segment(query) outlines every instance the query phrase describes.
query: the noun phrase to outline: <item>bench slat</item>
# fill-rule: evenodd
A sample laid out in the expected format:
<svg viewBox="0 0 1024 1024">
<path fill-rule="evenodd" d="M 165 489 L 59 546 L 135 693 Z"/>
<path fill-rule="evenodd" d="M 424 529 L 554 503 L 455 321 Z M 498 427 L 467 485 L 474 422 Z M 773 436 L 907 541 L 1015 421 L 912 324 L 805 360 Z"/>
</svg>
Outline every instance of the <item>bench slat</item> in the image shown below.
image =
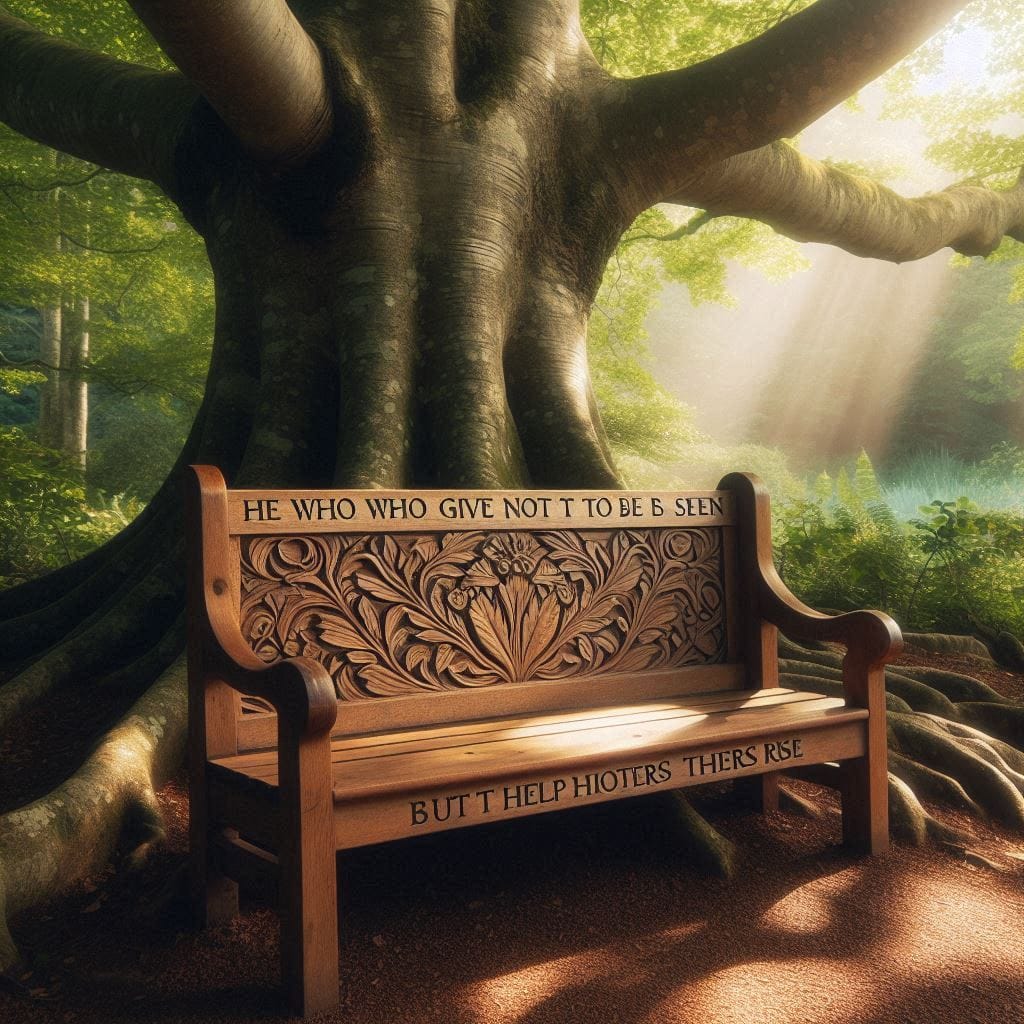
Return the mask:
<svg viewBox="0 0 1024 1024">
<path fill-rule="evenodd" d="M 710 713 L 721 709 L 750 708 L 818 699 L 823 695 L 784 688 L 698 694 L 681 699 L 632 700 L 600 707 L 581 707 L 554 714 L 523 714 L 493 719 L 443 723 L 431 728 L 394 730 L 357 736 L 339 735 L 332 742 L 332 760 L 337 762 L 389 754 L 451 746 L 477 738 L 484 741 L 532 734 L 536 731 L 550 732 L 601 724 L 609 725 L 636 719 L 652 719 L 656 717 L 678 717 L 681 712 Z M 236 770 L 258 769 L 278 763 L 276 749 L 267 748 L 230 757 L 230 767 Z"/>
<path fill-rule="evenodd" d="M 360 736 L 394 730 L 514 716 L 530 713 L 547 713 L 605 705 L 616 707 L 655 698 L 669 700 L 685 695 L 687 704 L 706 690 L 720 690 L 730 694 L 749 689 L 752 682 L 744 664 L 723 664 L 682 668 L 669 671 L 576 678 L 563 681 L 532 682 L 477 689 L 452 690 L 370 702 L 340 702 L 335 735 Z M 246 751 L 274 747 L 278 740 L 275 714 L 247 714 L 238 719 L 238 749 Z"/>
<path fill-rule="evenodd" d="M 523 719 L 510 728 L 506 723 L 493 723 L 493 730 L 451 734 L 448 726 L 432 734 L 422 729 L 414 739 L 395 734 L 379 737 L 376 747 L 360 752 L 339 739 L 332 744 L 335 801 L 348 801 L 421 788 L 425 779 L 440 787 L 524 773 L 556 770 L 565 765 L 583 766 L 626 757 L 651 757 L 660 752 L 679 751 L 724 740 L 737 741 L 777 732 L 808 730 L 867 718 L 865 710 L 846 707 L 842 700 L 798 691 L 772 691 L 763 697 L 752 691 L 698 704 L 671 706 L 659 703 L 619 708 L 616 716 L 599 713 Z M 277 782 L 276 752 L 269 752 L 217 759 L 214 763 L 272 786 Z"/>
</svg>

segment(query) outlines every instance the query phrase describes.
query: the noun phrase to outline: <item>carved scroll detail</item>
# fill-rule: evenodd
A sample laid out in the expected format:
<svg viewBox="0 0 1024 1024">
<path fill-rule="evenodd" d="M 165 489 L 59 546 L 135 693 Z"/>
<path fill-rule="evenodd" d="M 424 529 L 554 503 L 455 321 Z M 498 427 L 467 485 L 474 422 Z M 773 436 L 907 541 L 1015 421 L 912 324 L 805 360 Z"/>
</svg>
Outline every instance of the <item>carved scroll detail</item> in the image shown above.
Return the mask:
<svg viewBox="0 0 1024 1024">
<path fill-rule="evenodd" d="M 588 675 L 631 672 L 721 661 L 725 658 L 725 610 L 720 529 L 698 529 L 366 535 L 255 536 L 242 538 L 241 628 L 258 656 L 267 661 L 300 654 L 320 661 L 332 673 L 340 699 L 356 699 Z"/>
</svg>

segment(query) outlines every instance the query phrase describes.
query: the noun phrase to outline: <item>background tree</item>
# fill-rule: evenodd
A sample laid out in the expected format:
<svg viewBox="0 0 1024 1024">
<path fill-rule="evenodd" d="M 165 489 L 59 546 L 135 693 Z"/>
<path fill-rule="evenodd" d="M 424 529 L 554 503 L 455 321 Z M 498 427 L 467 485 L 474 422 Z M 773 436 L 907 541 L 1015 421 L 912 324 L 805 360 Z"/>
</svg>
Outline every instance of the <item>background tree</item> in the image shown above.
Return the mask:
<svg viewBox="0 0 1024 1024">
<path fill-rule="evenodd" d="M 371 10 L 335 0 L 241 0 L 231 5 L 136 0 L 133 6 L 181 72 L 148 69 L 82 49 L 0 13 L 0 118 L 15 130 L 77 158 L 154 182 L 205 240 L 217 290 L 216 336 L 205 395 L 181 459 L 218 463 L 236 485 L 391 485 L 615 487 L 620 483 L 587 370 L 586 327 L 605 264 L 636 216 L 663 201 L 763 222 L 786 234 L 889 260 L 912 259 L 948 245 L 968 255 L 993 251 L 1005 235 L 1024 236 L 1024 190 L 961 186 L 911 201 L 857 175 L 810 160 L 784 141 L 903 57 L 964 6 L 963 0 L 822 0 L 791 16 L 794 4 L 721 4 L 707 16 L 731 48 L 715 53 L 695 16 L 653 3 L 678 69 L 629 79 L 615 77 L 594 57 L 573 0 L 384 0 Z M 0 644 L 18 669 L 0 690 L 0 727 L 42 700 L 67 701 L 75 691 L 128 709 L 59 787 L 4 818 L 0 873 L 8 914 L 24 908 L 106 857 L 123 823 L 143 846 L 160 828 L 152 788 L 181 757 L 184 722 L 181 543 L 175 472 L 141 516 L 103 549 L 60 571 L 0 596 Z M 907 753 L 897 771 L 953 793 L 1024 825 L 1024 801 L 1012 782 L 1014 747 L 971 732 L 971 720 L 1008 736 L 1021 709 L 964 698 L 964 684 L 908 681 L 892 700 L 895 733 Z M 905 784 L 893 782 L 897 825 L 922 837 L 931 825 Z M 594 5 L 596 51 L 614 62 L 601 27 L 623 22 L 622 4 Z M 712 829 L 693 818 L 693 832 L 720 864 L 729 854 Z M 830 666 L 821 664 L 814 677 L 827 691 Z M 5 935 L 0 961 L 16 955 Z"/>
</svg>

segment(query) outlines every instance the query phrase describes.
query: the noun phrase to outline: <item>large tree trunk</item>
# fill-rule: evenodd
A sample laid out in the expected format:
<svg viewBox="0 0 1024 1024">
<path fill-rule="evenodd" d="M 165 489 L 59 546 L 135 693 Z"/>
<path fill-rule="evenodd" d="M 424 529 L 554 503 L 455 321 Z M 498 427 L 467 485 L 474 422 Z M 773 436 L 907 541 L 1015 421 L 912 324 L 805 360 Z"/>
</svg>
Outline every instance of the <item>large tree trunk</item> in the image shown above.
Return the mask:
<svg viewBox="0 0 1024 1024">
<path fill-rule="evenodd" d="M 185 115 L 188 88 L 178 79 L 75 56 L 72 70 L 85 83 L 111 83 L 88 108 L 46 67 L 47 43 L 0 13 L 0 35 L 17 59 L 0 68 L 0 115 L 26 133 L 163 184 L 205 239 L 217 287 L 216 333 L 206 395 L 182 459 L 218 464 L 234 485 L 315 486 L 615 487 L 618 482 L 589 382 L 585 338 L 590 307 L 608 257 L 636 212 L 661 199 L 698 193 L 713 162 L 773 140 L 772 131 L 740 129 L 753 118 L 778 133 L 801 127 L 800 92 L 813 94 L 812 108 L 834 101 L 901 54 L 954 2 L 850 4 L 823 0 L 753 55 L 785 61 L 787 89 L 734 95 L 707 89 L 716 73 L 743 84 L 752 51 L 655 81 L 617 82 L 598 68 L 580 31 L 575 4 L 563 0 L 380 1 L 371 16 L 358 4 L 271 2 L 251 5 L 151 4 L 136 5 L 205 96 Z M 138 523 L 93 557 L 0 601 L 0 646 L 20 668 L 0 690 L 0 729 L 60 691 L 76 689 L 116 710 L 141 700 L 117 728 L 134 753 L 122 766 L 103 760 L 104 745 L 64 786 L 59 823 L 50 825 L 48 798 L 6 824 L 33 829 L 43 868 L 25 871 L 13 846 L 0 846 L 0 879 L 10 903 L 28 907 L 105 858 L 109 839 L 132 812 L 151 813 L 151 787 L 181 743 L 181 528 L 175 474 Z M 977 720 L 932 687 L 910 680 L 915 699 L 893 701 L 908 764 L 924 760 L 920 715 L 937 713 L 956 723 Z M 1012 773 L 1010 747 L 948 731 L 932 747 L 944 751 L 989 743 L 956 765 L 1000 761 Z M 863 68 L 850 55 L 826 88 L 816 86 L 847 32 L 868 30 Z M 709 861 L 724 869 L 731 853 L 713 830 L 691 819 L 691 833 Z M 926 832 L 917 802 L 894 783 L 897 817 L 917 836 Z M 707 134 L 734 100 L 744 108 L 735 133 Z M 112 788 L 103 818 L 86 784 L 96 771 Z M 999 205 L 1009 224 L 1024 223 L 1015 194 Z M 276 77 L 257 73 L 263 53 L 273 53 Z M 832 684 L 827 662 L 811 671 L 824 690 Z M 835 9 L 843 27 L 824 31 L 820 19 Z M 135 104 L 135 120 L 117 114 L 126 96 Z M 12 75 L 33 82 L 31 89 L 4 87 Z M 819 67 L 807 39 L 822 43 Z M 197 46 L 191 35 L 200 24 L 208 34 Z"/>
</svg>

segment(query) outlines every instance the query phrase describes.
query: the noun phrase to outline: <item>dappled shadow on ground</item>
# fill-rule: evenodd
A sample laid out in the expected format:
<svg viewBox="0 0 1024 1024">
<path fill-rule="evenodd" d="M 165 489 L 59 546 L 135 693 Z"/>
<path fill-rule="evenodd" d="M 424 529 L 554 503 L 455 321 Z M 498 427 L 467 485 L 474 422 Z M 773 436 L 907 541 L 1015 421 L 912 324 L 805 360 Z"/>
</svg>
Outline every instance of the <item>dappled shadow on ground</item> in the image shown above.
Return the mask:
<svg viewBox="0 0 1024 1024">
<path fill-rule="evenodd" d="M 657 796 L 425 837 L 342 856 L 342 1010 L 330 1018 L 358 1024 L 533 1024 L 667 1022 L 855 1024 L 919 1021 L 1009 1023 L 1024 1005 L 1024 895 L 1020 877 L 974 869 L 936 853 L 899 849 L 884 859 L 854 859 L 835 848 L 836 820 L 714 812 L 716 822 L 742 844 L 741 871 L 732 882 L 700 877 L 683 864 L 673 840 L 670 802 Z M 132 882 L 120 878 L 77 893 L 19 930 L 36 968 L 23 982 L 36 996 L 0 995 L 0 1016 L 5 1022 L 258 1021 L 282 1019 L 277 993 L 277 923 L 272 911 L 250 907 L 234 926 L 199 935 L 186 930 L 167 879 L 182 862 L 183 795 L 173 785 L 165 794 L 175 824 L 175 846 Z"/>
</svg>

